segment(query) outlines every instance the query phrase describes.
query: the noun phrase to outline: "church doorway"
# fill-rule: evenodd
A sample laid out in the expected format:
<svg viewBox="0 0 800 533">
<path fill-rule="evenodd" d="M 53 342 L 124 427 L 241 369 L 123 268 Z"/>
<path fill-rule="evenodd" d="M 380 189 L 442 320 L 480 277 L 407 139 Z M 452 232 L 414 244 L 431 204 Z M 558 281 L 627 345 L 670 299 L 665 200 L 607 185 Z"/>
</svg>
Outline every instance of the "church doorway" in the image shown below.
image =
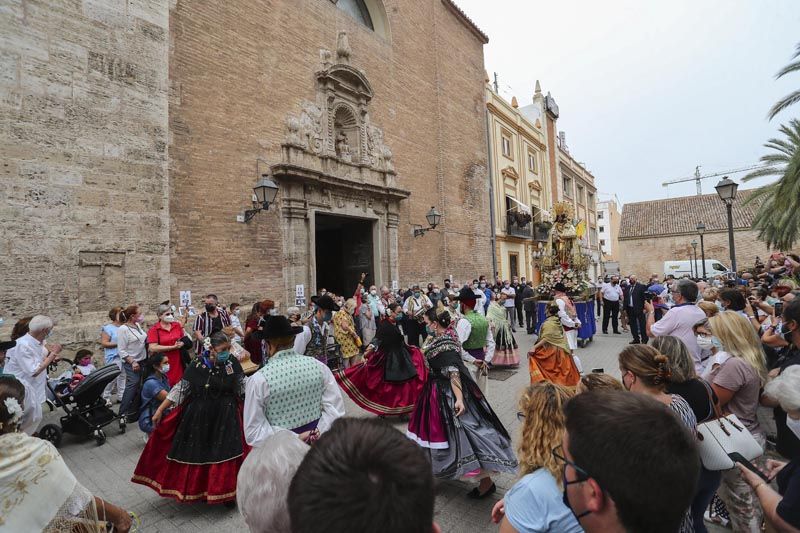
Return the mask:
<svg viewBox="0 0 800 533">
<path fill-rule="evenodd" d="M 362 219 L 317 213 L 315 217 L 316 287 L 314 292 L 324 288 L 346 298 L 353 294 L 362 272 L 367 272 L 366 284 L 374 283 L 375 278 L 373 240 L 374 221 Z"/>
</svg>

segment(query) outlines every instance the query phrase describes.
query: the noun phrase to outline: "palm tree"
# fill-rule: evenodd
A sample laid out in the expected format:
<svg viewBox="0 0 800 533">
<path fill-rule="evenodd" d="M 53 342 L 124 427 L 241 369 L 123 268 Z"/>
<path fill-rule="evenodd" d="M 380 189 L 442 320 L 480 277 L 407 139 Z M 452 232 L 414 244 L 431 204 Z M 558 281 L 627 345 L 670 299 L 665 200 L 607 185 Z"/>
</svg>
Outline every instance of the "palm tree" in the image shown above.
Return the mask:
<svg viewBox="0 0 800 533">
<path fill-rule="evenodd" d="M 751 194 L 746 203 L 757 203 L 758 207 L 753 223 L 753 228 L 759 232 L 758 238 L 772 247 L 786 250 L 791 249 L 794 243 L 800 239 L 800 120 L 792 119 L 789 123 L 781 126 L 779 130 L 785 138 L 771 138 L 764 146 L 774 151 L 760 158 L 765 166 L 745 176 L 742 181 L 748 181 L 759 177 L 770 176 L 780 177 L 776 182 L 756 190 Z M 800 101 L 800 92 L 796 97 Z"/>
<path fill-rule="evenodd" d="M 800 102 L 800 90 L 796 90 L 777 102 L 770 110 L 768 116 L 770 120 L 783 110 L 793 104 Z M 798 44 L 795 53 L 792 58 L 792 62 L 787 65 L 776 75 L 776 80 L 787 74 L 800 71 L 800 44 Z"/>
</svg>

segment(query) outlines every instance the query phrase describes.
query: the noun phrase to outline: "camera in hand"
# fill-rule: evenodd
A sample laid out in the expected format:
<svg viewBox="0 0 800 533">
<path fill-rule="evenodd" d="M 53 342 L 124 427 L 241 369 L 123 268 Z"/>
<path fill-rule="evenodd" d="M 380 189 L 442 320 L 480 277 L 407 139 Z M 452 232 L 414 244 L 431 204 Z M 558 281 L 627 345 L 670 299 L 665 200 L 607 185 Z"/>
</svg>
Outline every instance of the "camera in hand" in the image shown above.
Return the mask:
<svg viewBox="0 0 800 533">
<path fill-rule="evenodd" d="M 653 294 L 649 292 L 645 292 L 644 295 L 644 300 L 648 302 L 652 302 L 654 295 Z"/>
</svg>

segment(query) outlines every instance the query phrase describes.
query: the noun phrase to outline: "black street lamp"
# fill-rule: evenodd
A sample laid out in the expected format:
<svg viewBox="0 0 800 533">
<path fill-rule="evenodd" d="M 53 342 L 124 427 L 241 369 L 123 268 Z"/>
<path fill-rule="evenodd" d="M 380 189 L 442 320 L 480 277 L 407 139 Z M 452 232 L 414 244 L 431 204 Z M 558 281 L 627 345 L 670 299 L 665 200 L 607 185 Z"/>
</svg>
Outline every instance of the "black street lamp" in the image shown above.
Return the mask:
<svg viewBox="0 0 800 533">
<path fill-rule="evenodd" d="M 706 227 L 703 222 L 699 222 L 696 227 L 698 233 L 700 237 L 701 257 L 702 264 L 703 280 L 707 280 L 706 271 L 705 259 L 704 248 L 704 234 Z"/>
<path fill-rule="evenodd" d="M 274 181 L 270 179 L 268 174 L 263 174 L 259 181 L 253 189 L 253 197 L 254 195 L 253 205 L 254 209 L 244 211 L 244 221 L 248 222 L 259 212 L 268 210 L 269 206 L 273 204 L 279 189 L 278 185 Z"/>
<path fill-rule="evenodd" d="M 693 249 L 694 263 L 694 267 L 695 277 L 698 278 L 700 276 L 697 263 L 697 245 L 698 245 L 697 241 L 693 240 L 691 243 L 691 245 Z"/>
<path fill-rule="evenodd" d="M 733 272 L 737 272 L 733 227 L 732 210 L 732 206 L 736 196 L 738 184 L 726 176 L 714 187 L 722 201 L 726 204 L 728 224 L 728 231 L 731 268 Z"/>
<path fill-rule="evenodd" d="M 422 236 L 428 231 L 437 227 L 441 223 L 442 216 L 436 209 L 433 205 L 426 215 L 426 219 L 430 227 L 426 228 L 419 227 L 414 229 L 414 237 Z"/>
</svg>

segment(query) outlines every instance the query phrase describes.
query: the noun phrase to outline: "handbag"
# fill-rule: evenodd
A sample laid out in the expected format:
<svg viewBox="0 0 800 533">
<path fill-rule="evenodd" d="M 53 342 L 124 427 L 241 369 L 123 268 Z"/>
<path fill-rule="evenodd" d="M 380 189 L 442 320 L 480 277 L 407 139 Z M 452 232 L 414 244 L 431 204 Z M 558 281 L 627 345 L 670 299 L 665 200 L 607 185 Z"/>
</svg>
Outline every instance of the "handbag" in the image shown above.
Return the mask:
<svg viewBox="0 0 800 533">
<path fill-rule="evenodd" d="M 699 454 L 703 467 L 711 471 L 729 470 L 735 467 L 734 461 L 727 455 L 736 451 L 749 461 L 763 455 L 764 451 L 760 445 L 735 414 L 722 415 L 717 404 L 713 400 L 708 384 L 704 383 L 715 412 L 715 417 L 697 425 L 697 442 Z"/>
</svg>

